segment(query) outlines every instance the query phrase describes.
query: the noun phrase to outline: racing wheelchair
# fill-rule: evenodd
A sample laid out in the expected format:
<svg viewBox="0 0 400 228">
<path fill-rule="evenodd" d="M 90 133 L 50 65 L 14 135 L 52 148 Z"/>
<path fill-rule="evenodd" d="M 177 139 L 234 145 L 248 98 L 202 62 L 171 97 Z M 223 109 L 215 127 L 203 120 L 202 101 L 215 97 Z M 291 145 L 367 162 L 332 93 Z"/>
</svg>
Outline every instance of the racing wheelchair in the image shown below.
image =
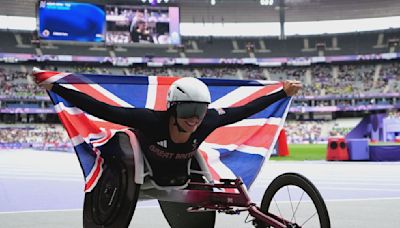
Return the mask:
<svg viewBox="0 0 400 228">
<path fill-rule="evenodd" d="M 205 163 L 200 154 L 196 155 L 196 170 L 191 170 L 191 174 L 201 178 L 193 178 L 185 188 L 161 188 L 155 185 L 147 178 L 151 173 L 133 133 L 126 133 L 118 132 L 101 149 L 104 160 L 103 173 L 95 187 L 92 191 L 85 194 L 83 215 L 83 224 L 85 228 L 98 228 L 102 227 L 113 228 L 125 228 L 129 226 L 138 200 L 155 199 L 188 205 L 187 211 L 193 213 L 205 213 L 211 211 L 233 215 L 247 211 L 248 215 L 245 222 L 250 222 L 257 228 L 263 227 L 286 228 L 315 227 L 330 228 L 330 221 L 327 209 L 322 196 L 313 184 L 302 175 L 294 173 L 285 173 L 275 178 L 269 185 L 265 191 L 260 206 L 251 201 L 246 188 L 240 177 L 233 179 L 222 179 L 218 182 L 213 181 Z"/>
</svg>

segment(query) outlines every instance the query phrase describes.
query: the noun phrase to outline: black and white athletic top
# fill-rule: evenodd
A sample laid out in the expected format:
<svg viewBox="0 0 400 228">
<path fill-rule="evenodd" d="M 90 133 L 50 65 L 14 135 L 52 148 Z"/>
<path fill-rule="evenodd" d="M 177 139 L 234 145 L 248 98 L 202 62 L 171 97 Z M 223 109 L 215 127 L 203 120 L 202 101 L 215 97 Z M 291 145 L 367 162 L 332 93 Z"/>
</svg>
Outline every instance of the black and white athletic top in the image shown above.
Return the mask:
<svg viewBox="0 0 400 228">
<path fill-rule="evenodd" d="M 58 94 L 82 110 L 92 115 L 110 122 L 133 128 L 146 158 L 149 162 L 153 173 L 153 179 L 159 186 L 179 186 L 188 182 L 188 163 L 194 156 L 199 146 L 212 131 L 219 127 L 237 122 L 250 116 L 264 109 L 275 102 L 287 96 L 284 90 L 265 96 L 260 97 L 242 106 L 219 109 L 208 109 L 204 119 L 195 132 L 192 133 L 188 141 L 184 143 L 174 143 L 171 139 L 169 131 L 169 122 L 170 114 L 166 111 L 157 111 L 145 108 L 129 108 L 113 106 L 99 101 L 83 93 L 63 87 L 57 84 L 52 87 L 52 91 Z"/>
</svg>

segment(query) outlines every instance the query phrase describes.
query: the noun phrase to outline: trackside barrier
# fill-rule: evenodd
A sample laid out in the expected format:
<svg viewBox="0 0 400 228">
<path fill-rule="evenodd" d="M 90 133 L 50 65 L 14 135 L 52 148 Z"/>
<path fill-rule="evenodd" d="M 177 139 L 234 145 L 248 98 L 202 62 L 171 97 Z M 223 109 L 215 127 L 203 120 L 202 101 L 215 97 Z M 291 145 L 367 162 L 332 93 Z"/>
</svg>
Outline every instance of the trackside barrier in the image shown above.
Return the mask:
<svg viewBox="0 0 400 228">
<path fill-rule="evenodd" d="M 350 161 L 351 160 L 370 160 L 369 147 L 369 141 L 368 139 L 364 139 L 360 138 L 362 139 L 347 139 L 347 144 L 349 156 Z"/>
<path fill-rule="evenodd" d="M 333 138 L 328 138 L 328 143 L 327 154 L 326 159 L 329 161 L 340 161 L 349 160 L 349 155 L 348 150 L 345 139 L 344 137 L 331 137 Z"/>
</svg>

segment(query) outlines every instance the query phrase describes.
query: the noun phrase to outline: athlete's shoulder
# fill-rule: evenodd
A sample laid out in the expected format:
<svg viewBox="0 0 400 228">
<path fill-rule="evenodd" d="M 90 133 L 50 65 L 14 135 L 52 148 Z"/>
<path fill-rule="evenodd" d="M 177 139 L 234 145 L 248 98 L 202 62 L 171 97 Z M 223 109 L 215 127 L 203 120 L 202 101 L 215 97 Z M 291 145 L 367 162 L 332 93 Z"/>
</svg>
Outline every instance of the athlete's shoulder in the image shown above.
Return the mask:
<svg viewBox="0 0 400 228">
<path fill-rule="evenodd" d="M 135 117 L 146 118 L 146 119 L 150 118 L 155 121 L 158 120 L 163 119 L 168 115 L 167 112 L 168 111 L 163 111 L 155 110 L 147 108 L 130 108 L 131 111 L 133 115 L 137 116 Z"/>
<path fill-rule="evenodd" d="M 209 123 L 210 122 L 214 122 L 221 116 L 222 116 L 226 113 L 224 109 L 222 108 L 211 108 L 213 109 L 208 109 L 208 110 L 205 117 L 204 118 L 203 122 Z"/>
<path fill-rule="evenodd" d="M 163 110 L 157 110 L 146 108 L 143 109 L 147 110 L 147 112 L 157 116 L 164 117 L 162 116 L 167 116 L 168 114 L 168 112 Z"/>
<path fill-rule="evenodd" d="M 225 111 L 223 108 L 211 108 L 213 109 L 208 109 L 207 113 L 204 118 L 201 125 L 199 129 L 200 131 L 209 133 L 217 127 L 220 126 L 221 120 L 223 120 L 226 112 Z"/>
<path fill-rule="evenodd" d="M 224 108 L 211 108 L 213 109 L 208 109 L 206 117 L 207 115 L 214 116 L 221 116 L 225 114 L 226 114 L 226 112 Z"/>
</svg>

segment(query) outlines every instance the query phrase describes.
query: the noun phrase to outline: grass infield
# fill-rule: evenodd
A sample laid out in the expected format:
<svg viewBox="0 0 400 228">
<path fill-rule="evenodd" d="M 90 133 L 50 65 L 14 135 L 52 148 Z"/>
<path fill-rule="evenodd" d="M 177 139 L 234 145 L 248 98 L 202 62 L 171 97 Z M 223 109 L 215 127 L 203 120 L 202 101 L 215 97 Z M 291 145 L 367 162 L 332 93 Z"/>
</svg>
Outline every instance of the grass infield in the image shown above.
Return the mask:
<svg viewBox="0 0 400 228">
<path fill-rule="evenodd" d="M 270 158 L 271 160 L 280 161 L 280 160 L 284 161 L 291 160 L 295 161 L 316 160 L 326 160 L 327 146 L 327 144 L 288 144 L 290 153 L 289 156 L 283 157 L 273 156 Z M 371 143 L 368 145 L 373 146 L 400 146 L 400 143 L 388 142 L 379 142 L 377 143 Z"/>
<path fill-rule="evenodd" d="M 325 160 L 326 158 L 327 144 L 288 144 L 290 153 L 289 156 L 283 157 L 273 156 L 269 159 L 279 161 L 284 161 L 291 160 L 295 161 L 314 160 Z"/>
</svg>

